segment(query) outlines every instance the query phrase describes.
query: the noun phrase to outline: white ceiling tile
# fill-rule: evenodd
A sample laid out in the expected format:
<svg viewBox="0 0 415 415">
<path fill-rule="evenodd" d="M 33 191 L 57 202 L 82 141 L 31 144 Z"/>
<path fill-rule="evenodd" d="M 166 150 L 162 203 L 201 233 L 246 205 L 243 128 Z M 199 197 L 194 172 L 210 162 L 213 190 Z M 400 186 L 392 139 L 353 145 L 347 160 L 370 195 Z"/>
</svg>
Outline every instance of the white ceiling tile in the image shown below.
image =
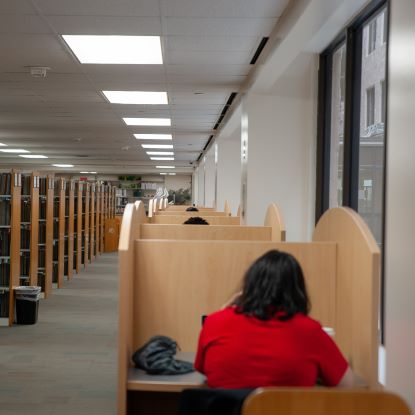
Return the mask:
<svg viewBox="0 0 415 415">
<path fill-rule="evenodd" d="M 120 17 L 98 16 L 48 16 L 47 18 L 56 33 L 70 35 L 141 35 L 146 36 L 161 35 L 161 30 L 160 19 L 152 17 L 138 17 L 124 16 Z"/>
<path fill-rule="evenodd" d="M 215 65 L 219 66 L 226 65 L 248 65 L 253 56 L 246 52 L 238 52 L 222 51 L 218 52 L 196 51 L 184 51 L 170 51 L 167 55 L 165 62 L 170 65 Z"/>
<path fill-rule="evenodd" d="M 214 63 L 210 64 L 200 65 L 192 65 L 172 64 L 166 65 L 166 72 L 169 76 L 172 75 L 190 75 L 188 76 L 196 75 L 198 76 L 206 74 L 207 75 L 223 75 L 246 76 L 251 68 L 250 65 L 233 64 L 223 65 L 218 65 Z"/>
<path fill-rule="evenodd" d="M 28 0 L 1 0 L 0 3 L 0 14 L 34 14 L 35 10 Z"/>
<path fill-rule="evenodd" d="M 250 51 L 257 48 L 262 38 L 255 36 L 218 36 L 211 35 L 207 36 L 166 36 L 163 40 L 167 52 L 176 51 L 191 51 L 206 52 L 229 51 L 235 52 Z"/>
<path fill-rule="evenodd" d="M 26 66 L 45 66 L 50 67 L 53 72 L 80 72 L 74 60 L 68 53 L 59 40 L 55 35 L 19 35 L 4 35 L 0 36 L 0 56 L 7 56 L 7 59 L 0 59 L 0 67 L 3 72 L 30 72 Z"/>
<path fill-rule="evenodd" d="M 255 18 L 251 19 L 233 18 L 218 18 L 214 19 L 208 18 L 181 18 L 169 17 L 163 19 L 163 35 L 183 35 L 190 36 L 194 35 L 199 36 L 203 35 L 206 36 L 268 36 L 278 20 L 274 18 Z"/>
<path fill-rule="evenodd" d="M 35 0 L 44 15 L 71 15 L 78 16 L 89 15 L 112 16 L 141 16 L 145 17 L 160 16 L 158 1 L 152 0 L 65 0 Z"/>
<path fill-rule="evenodd" d="M 0 17 L 0 34 L 26 34 L 44 34 L 51 33 L 50 29 L 47 25 L 39 16 L 26 14 L 19 15 L 11 14 L 2 14 Z"/>
<path fill-rule="evenodd" d="M 237 17 L 244 18 L 267 17 L 279 17 L 282 13 L 289 1 L 289 0 L 225 0 L 160 0 L 162 16 L 185 17 L 200 17 L 207 18 L 228 17 L 233 18 Z"/>
</svg>

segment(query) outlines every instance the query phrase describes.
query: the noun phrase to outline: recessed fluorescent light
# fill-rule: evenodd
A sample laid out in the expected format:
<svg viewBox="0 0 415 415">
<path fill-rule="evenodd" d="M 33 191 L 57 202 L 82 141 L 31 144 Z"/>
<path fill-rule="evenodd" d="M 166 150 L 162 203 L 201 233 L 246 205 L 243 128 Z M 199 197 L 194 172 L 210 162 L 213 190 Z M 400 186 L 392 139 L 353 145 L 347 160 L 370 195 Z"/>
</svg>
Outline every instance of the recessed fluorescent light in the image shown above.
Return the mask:
<svg viewBox="0 0 415 415">
<path fill-rule="evenodd" d="M 6 144 L 2 143 L 0 143 L 0 146 L 8 146 Z"/>
<path fill-rule="evenodd" d="M 170 175 L 176 175 L 176 173 L 167 173 Z"/>
<path fill-rule="evenodd" d="M 87 174 L 90 172 L 85 171 L 81 171 L 80 174 Z"/>
<path fill-rule="evenodd" d="M 172 140 L 172 135 L 170 134 L 134 134 L 135 139 L 154 140 Z"/>
<path fill-rule="evenodd" d="M 103 93 L 110 103 L 119 104 L 140 104 L 159 105 L 168 104 L 167 92 L 161 92 L 139 91 L 102 91 Z"/>
<path fill-rule="evenodd" d="M 61 35 L 81 63 L 86 64 L 163 64 L 160 36 L 121 36 L 99 35 Z"/>
<path fill-rule="evenodd" d="M 97 174 L 97 172 L 95 171 L 91 172 L 89 173 L 91 174 Z"/>
<path fill-rule="evenodd" d="M 137 126 L 171 126 L 171 119 L 169 118 L 123 118 L 124 122 L 128 125 Z"/>
<path fill-rule="evenodd" d="M 174 166 L 156 166 L 156 168 L 163 169 L 173 169 L 176 167 Z"/>
<path fill-rule="evenodd" d="M 159 160 L 170 161 L 174 160 L 174 157 L 150 157 L 151 160 Z"/>
<path fill-rule="evenodd" d="M 0 152 L 9 153 L 29 153 L 31 152 L 23 149 L 0 149 Z"/>
<path fill-rule="evenodd" d="M 70 164 L 52 164 L 52 166 L 63 168 L 75 167 L 73 166 L 75 165 Z"/>
<path fill-rule="evenodd" d="M 167 175 L 167 173 L 165 173 L 161 172 L 160 175 Z"/>
<path fill-rule="evenodd" d="M 33 154 L 26 155 L 22 154 L 24 155 L 18 155 L 21 157 L 31 159 L 45 159 L 49 157 L 42 155 L 31 155 Z"/>
<path fill-rule="evenodd" d="M 159 151 L 148 151 L 146 152 L 148 155 L 161 156 L 174 156 L 174 152 L 165 151 L 167 152 Z"/>
<path fill-rule="evenodd" d="M 169 144 L 142 144 L 142 147 L 146 149 L 172 149 L 173 147 L 173 145 Z"/>
</svg>

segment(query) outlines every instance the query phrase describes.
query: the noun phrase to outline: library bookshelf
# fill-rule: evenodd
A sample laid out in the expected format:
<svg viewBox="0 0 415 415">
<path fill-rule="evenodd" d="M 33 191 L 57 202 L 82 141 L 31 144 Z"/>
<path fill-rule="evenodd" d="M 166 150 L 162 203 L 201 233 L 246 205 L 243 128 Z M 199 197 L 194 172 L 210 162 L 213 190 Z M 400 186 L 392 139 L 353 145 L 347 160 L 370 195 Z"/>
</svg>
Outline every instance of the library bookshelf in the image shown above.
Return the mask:
<svg viewBox="0 0 415 415">
<path fill-rule="evenodd" d="M 116 200 L 115 187 L 97 182 L 91 183 L 57 178 L 52 175 L 42 175 L 37 172 L 23 173 L 13 170 L 0 173 L 0 325 L 13 325 L 15 317 L 14 287 L 22 285 L 38 285 L 42 287 L 43 296 L 45 300 L 53 294 L 53 288 L 62 288 L 66 276 L 69 281 L 75 274 L 80 275 L 83 266 L 96 259 L 104 250 L 104 230 L 105 220 L 114 217 Z"/>
</svg>

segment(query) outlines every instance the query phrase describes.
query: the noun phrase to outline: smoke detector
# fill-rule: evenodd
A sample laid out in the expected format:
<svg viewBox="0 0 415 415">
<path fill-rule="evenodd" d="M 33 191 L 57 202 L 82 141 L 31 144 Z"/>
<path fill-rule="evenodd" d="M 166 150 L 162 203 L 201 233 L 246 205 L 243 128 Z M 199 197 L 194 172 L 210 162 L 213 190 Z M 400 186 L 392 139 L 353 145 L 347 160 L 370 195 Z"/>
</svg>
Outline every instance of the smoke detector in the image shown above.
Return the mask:
<svg viewBox="0 0 415 415">
<path fill-rule="evenodd" d="M 40 67 L 30 67 L 30 73 L 32 77 L 41 78 L 45 78 L 47 75 L 47 71 L 52 69 L 49 67 L 42 67 L 38 66 Z"/>
</svg>

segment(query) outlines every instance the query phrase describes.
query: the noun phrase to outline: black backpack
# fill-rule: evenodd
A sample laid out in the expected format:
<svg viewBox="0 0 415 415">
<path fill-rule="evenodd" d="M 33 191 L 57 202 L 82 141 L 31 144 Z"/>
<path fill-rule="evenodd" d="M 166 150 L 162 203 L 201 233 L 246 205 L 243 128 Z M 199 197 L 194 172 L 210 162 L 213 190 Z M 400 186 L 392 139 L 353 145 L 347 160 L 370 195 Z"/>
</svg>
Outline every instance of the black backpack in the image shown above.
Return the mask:
<svg viewBox="0 0 415 415">
<path fill-rule="evenodd" d="M 153 337 L 133 354 L 132 359 L 136 367 L 145 371 L 149 374 L 158 375 L 172 375 L 188 373 L 195 371 L 192 363 L 185 361 L 174 359 L 177 349 L 177 343 L 172 339 L 166 336 L 159 336 L 161 335 Z"/>
</svg>

